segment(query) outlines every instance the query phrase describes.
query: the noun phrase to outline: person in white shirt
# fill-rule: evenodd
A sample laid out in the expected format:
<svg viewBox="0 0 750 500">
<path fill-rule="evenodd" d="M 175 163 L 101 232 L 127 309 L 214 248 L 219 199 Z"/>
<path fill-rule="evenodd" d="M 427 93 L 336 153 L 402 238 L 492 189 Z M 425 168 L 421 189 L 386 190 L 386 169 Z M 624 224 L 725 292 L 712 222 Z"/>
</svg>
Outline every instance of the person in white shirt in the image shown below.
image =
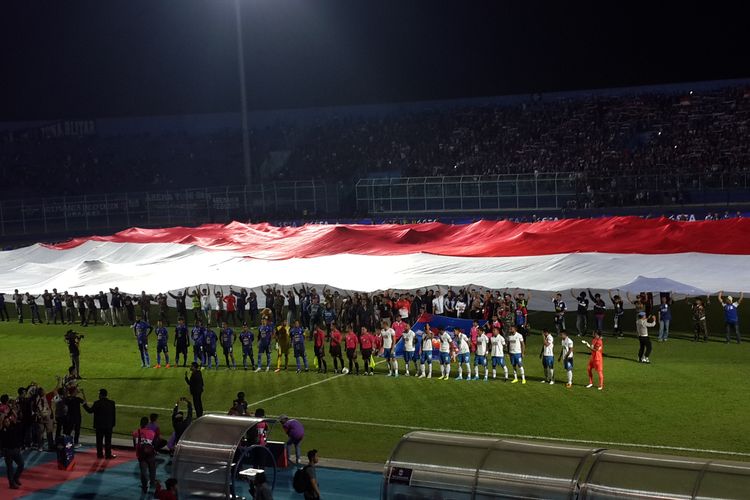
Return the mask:
<svg viewBox="0 0 750 500">
<path fill-rule="evenodd" d="M 647 317 L 645 311 L 640 311 L 638 314 L 636 321 L 636 331 L 639 341 L 639 351 L 638 355 L 640 363 L 650 363 L 650 356 L 652 349 L 652 345 L 647 328 L 656 326 L 656 320 L 655 316 Z"/>
<path fill-rule="evenodd" d="M 419 368 L 416 353 L 416 334 L 413 330 L 409 329 L 402 334 L 404 346 L 405 373 L 406 377 L 410 375 L 409 366 L 410 361 L 413 361 L 415 369 L 415 374 L 419 372 Z"/>
<path fill-rule="evenodd" d="M 393 347 L 395 339 L 395 332 L 389 325 L 387 321 L 383 321 L 381 325 L 382 327 L 380 332 L 380 336 L 382 340 L 383 351 L 389 371 L 388 376 L 393 376 L 398 377 L 398 365 L 393 353 Z"/>
<path fill-rule="evenodd" d="M 463 318 L 466 307 L 466 303 L 460 299 L 456 301 L 455 305 L 456 317 L 459 318 Z"/>
<path fill-rule="evenodd" d="M 471 380 L 470 353 L 470 349 L 469 344 L 470 340 L 460 329 L 456 329 L 455 342 L 458 349 L 458 375 L 455 380 L 463 380 L 463 370 L 462 364 L 466 365 L 467 375 L 467 380 Z"/>
<path fill-rule="evenodd" d="M 557 361 L 562 361 L 567 374 L 567 380 L 566 387 L 571 388 L 572 386 L 574 353 L 574 344 L 573 340 L 569 338 L 567 332 L 562 329 L 560 333 L 561 337 L 561 350 Z"/>
<path fill-rule="evenodd" d="M 207 328 L 210 324 L 211 314 L 211 305 L 210 286 L 206 285 L 207 288 L 202 289 L 200 297 L 201 309 L 204 315 Z"/>
<path fill-rule="evenodd" d="M 484 366 L 484 381 L 488 381 L 488 374 L 487 353 L 489 341 L 489 338 L 483 330 L 480 335 L 477 336 L 476 345 L 476 350 L 474 358 L 474 368 L 475 374 L 474 379 L 479 381 L 479 366 Z"/>
<path fill-rule="evenodd" d="M 431 378 L 432 372 L 433 335 L 428 324 L 425 324 L 425 331 L 422 336 L 421 343 L 422 343 L 420 360 L 421 370 L 420 378 Z"/>
<path fill-rule="evenodd" d="M 449 333 L 444 331 L 440 336 L 440 351 L 441 379 L 445 380 L 449 380 L 450 370 L 452 339 Z"/>
<path fill-rule="evenodd" d="M 504 357 L 504 347 L 506 343 L 499 327 L 494 327 L 491 341 L 492 371 L 493 379 L 496 379 L 496 368 L 498 365 L 502 366 L 504 373 L 504 379 L 508 381 L 508 371 Z"/>
<path fill-rule="evenodd" d="M 525 352 L 525 343 L 521 334 L 517 330 L 515 326 L 510 326 L 511 333 L 508 337 L 508 348 L 510 356 L 511 364 L 513 368 L 514 376 L 512 383 L 518 383 L 518 371 L 521 375 L 522 384 L 526 384 L 524 367 L 523 366 L 523 356 Z"/>
<path fill-rule="evenodd" d="M 541 382 L 547 382 L 552 385 L 554 383 L 554 339 L 550 332 L 546 328 L 543 332 L 542 362 L 545 374 L 545 379 Z"/>
<path fill-rule="evenodd" d="M 444 296 L 438 293 L 432 301 L 433 310 L 433 314 L 443 315 L 444 311 Z"/>
</svg>

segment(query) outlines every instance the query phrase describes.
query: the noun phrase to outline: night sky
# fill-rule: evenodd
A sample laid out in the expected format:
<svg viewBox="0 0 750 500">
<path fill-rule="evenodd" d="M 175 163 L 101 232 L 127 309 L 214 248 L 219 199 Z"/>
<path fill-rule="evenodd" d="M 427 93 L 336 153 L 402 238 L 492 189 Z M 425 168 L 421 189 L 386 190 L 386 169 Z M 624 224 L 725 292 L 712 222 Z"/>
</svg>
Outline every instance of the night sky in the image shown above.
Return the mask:
<svg viewBox="0 0 750 500">
<path fill-rule="evenodd" d="M 739 3 L 676 4 L 667 8 L 659 2 L 498 1 L 336 0 L 242 0 L 249 109 L 266 109 L 466 97 L 745 77 L 749 76 L 747 23 Z M 49 0 L 11 0 L 0 4 L 1 73 L 0 78 L 0 120 L 48 119 L 238 111 L 239 103 L 234 0 Z"/>
</svg>

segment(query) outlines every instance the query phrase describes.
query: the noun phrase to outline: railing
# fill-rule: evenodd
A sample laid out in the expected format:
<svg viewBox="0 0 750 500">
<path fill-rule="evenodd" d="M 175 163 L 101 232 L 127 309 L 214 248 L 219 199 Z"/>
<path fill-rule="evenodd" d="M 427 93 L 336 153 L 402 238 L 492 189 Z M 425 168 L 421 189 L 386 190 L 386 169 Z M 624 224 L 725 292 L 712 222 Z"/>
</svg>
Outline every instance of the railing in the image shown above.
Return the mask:
<svg viewBox="0 0 750 500">
<path fill-rule="evenodd" d="M 360 179 L 355 186 L 358 211 L 374 215 L 422 213 L 439 214 L 545 209 L 579 209 L 603 207 L 633 207 L 663 205 L 725 205 L 750 202 L 750 173 L 722 174 L 667 173 L 636 176 L 611 175 L 607 176 L 567 172 L 505 175 L 387 178 L 374 178 Z"/>
<path fill-rule="evenodd" d="M 234 186 L 113 194 L 96 194 L 81 196 L 0 201 L 0 236 L 7 237 L 44 234 L 67 234 L 73 232 L 138 226 L 151 227 L 257 219 L 272 216 L 290 216 L 294 217 L 335 214 L 340 212 L 342 201 L 342 192 L 339 186 L 311 180 L 264 184 L 253 186 Z"/>
<path fill-rule="evenodd" d="M 585 176 L 579 173 L 552 173 L 482 176 L 425 177 L 360 179 L 355 185 L 344 182 L 333 184 L 315 180 L 272 183 L 252 186 L 231 186 L 190 189 L 0 201 L 0 237 L 6 240 L 28 237 L 67 235 L 102 230 L 115 230 L 133 226 L 159 227 L 239 220 L 309 220 L 357 216 L 388 217 L 403 215 L 418 217 L 449 217 L 474 214 L 500 215 L 513 211 L 555 210 L 559 211 L 604 208 L 672 206 L 718 207 L 750 203 L 750 174 L 715 175 L 675 174 L 636 176 Z"/>
<path fill-rule="evenodd" d="M 358 208 L 372 214 L 383 213 L 433 212 L 437 213 L 483 211 L 531 208 L 558 208 L 576 197 L 576 173 L 553 173 L 551 174 L 532 174 L 477 176 L 420 177 L 382 179 L 362 179 L 357 182 L 356 189 Z"/>
</svg>

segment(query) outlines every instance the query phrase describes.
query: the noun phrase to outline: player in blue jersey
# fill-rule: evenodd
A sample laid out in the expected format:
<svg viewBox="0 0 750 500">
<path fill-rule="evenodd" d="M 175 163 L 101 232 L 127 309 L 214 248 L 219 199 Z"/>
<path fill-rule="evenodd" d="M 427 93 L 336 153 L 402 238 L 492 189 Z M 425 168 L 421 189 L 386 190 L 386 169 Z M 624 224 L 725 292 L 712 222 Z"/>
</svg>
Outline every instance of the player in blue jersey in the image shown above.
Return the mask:
<svg viewBox="0 0 750 500">
<path fill-rule="evenodd" d="M 165 358 L 166 368 L 169 368 L 170 366 L 168 350 L 168 330 L 163 325 L 162 319 L 157 322 L 157 327 L 155 331 L 157 340 L 157 363 L 156 368 L 161 368 L 161 354 L 163 353 Z"/>
<path fill-rule="evenodd" d="M 236 369 L 236 364 L 233 352 L 233 345 L 236 339 L 234 332 L 228 325 L 225 320 L 222 324 L 222 328 L 220 332 L 220 340 L 227 368 Z M 230 363 L 230 358 L 231 360 L 231 366 Z"/>
<path fill-rule="evenodd" d="M 143 368 L 150 367 L 150 360 L 148 352 L 148 338 L 153 329 L 149 324 L 142 320 L 140 316 L 138 316 L 133 326 L 134 335 L 137 341 L 139 351 Z"/>
<path fill-rule="evenodd" d="M 265 317 L 261 321 L 261 325 L 258 329 L 258 350 L 257 367 L 255 371 L 258 372 L 262 370 L 262 355 L 266 354 L 266 371 L 270 371 L 271 355 L 271 344 L 274 333 L 274 326 Z"/>
<path fill-rule="evenodd" d="M 202 324 L 202 320 L 196 320 L 196 324 L 191 331 L 191 338 L 193 346 L 194 363 L 198 363 L 202 366 L 206 364 L 205 351 L 205 335 L 206 331 Z"/>
<path fill-rule="evenodd" d="M 735 335 L 737 344 L 741 343 L 741 336 L 738 321 L 738 308 L 744 297 L 744 293 L 740 292 L 739 299 L 735 302 L 732 296 L 723 296 L 723 291 L 720 291 L 718 295 L 719 301 L 723 306 L 725 319 L 725 330 L 726 338 L 725 343 L 729 343 L 731 333 Z"/>
<path fill-rule="evenodd" d="M 210 369 L 212 365 L 212 358 L 215 364 L 215 369 L 218 369 L 219 367 L 217 352 L 218 335 L 217 335 L 210 326 L 206 331 L 205 338 L 205 356 L 207 359 L 207 367 Z"/>
<path fill-rule="evenodd" d="M 184 318 L 180 317 L 178 320 L 178 324 L 175 328 L 175 337 L 174 341 L 175 351 L 175 366 L 179 365 L 180 354 L 183 358 L 183 367 L 186 366 L 189 341 L 189 336 L 187 327 Z"/>
<path fill-rule="evenodd" d="M 308 361 L 307 359 L 305 347 L 305 331 L 300 325 L 300 321 L 295 321 L 293 326 L 290 330 L 290 336 L 297 367 L 297 373 L 300 373 L 303 365 L 305 372 L 309 371 Z"/>
<path fill-rule="evenodd" d="M 251 365 L 252 369 L 255 369 L 255 364 L 253 350 L 254 334 L 248 329 L 247 323 L 243 323 L 242 331 L 239 335 L 239 340 L 242 347 L 243 363 L 244 369 L 248 370 L 247 361 L 249 358 Z"/>
</svg>

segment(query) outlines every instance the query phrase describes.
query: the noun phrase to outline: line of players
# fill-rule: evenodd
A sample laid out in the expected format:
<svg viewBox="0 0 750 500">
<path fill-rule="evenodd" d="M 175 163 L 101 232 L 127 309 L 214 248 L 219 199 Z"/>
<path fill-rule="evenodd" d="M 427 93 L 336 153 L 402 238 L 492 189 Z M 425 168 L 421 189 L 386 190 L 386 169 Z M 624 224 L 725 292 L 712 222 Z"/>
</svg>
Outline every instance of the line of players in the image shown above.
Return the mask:
<svg viewBox="0 0 750 500">
<path fill-rule="evenodd" d="M 459 329 L 455 329 L 453 337 L 447 330 L 441 333 L 433 334 L 428 323 L 421 337 L 411 330 L 403 332 L 403 356 L 405 363 L 405 375 L 410 376 L 409 365 L 413 361 L 418 378 L 432 378 L 433 354 L 435 349 L 439 350 L 438 359 L 441 371 L 439 379 L 450 380 L 451 362 L 456 360 L 458 373 L 454 380 L 480 380 L 480 368 L 483 368 L 483 380 L 488 382 L 491 365 L 492 379 L 496 379 L 499 366 L 503 371 L 503 379 L 507 381 L 509 377 L 509 371 L 505 360 L 506 348 L 513 374 L 512 383 L 520 383 L 526 384 L 524 364 L 526 345 L 524 336 L 512 325 L 509 334 L 504 336 L 499 327 L 493 327 L 491 332 L 479 331 L 475 341 Z M 394 352 L 396 335 L 394 330 L 384 322 L 380 334 L 383 339 L 383 352 L 388 368 L 388 376 L 399 377 L 399 369 L 397 357 Z M 545 329 L 543 335 L 543 345 L 540 356 L 544 370 L 544 379 L 540 382 L 554 384 L 554 337 Z M 567 375 L 566 387 L 572 388 L 574 356 L 574 342 L 563 329 L 561 333 L 561 348 L 557 360 L 562 362 Z M 596 331 L 592 343 L 584 342 L 592 353 L 592 359 L 589 364 L 589 388 L 593 386 L 592 371 L 598 372 L 599 378 L 599 390 L 603 389 L 602 350 L 601 335 Z M 472 378 L 471 353 L 471 343 L 475 343 Z M 417 357 L 416 350 L 417 343 L 421 343 L 421 353 Z"/>
<path fill-rule="evenodd" d="M 402 330 L 404 369 L 404 375 L 410 376 L 410 363 L 414 364 L 415 374 L 420 378 L 432 378 L 434 350 L 438 350 L 437 360 L 440 367 L 440 380 L 450 380 L 451 363 L 456 361 L 458 372 L 455 380 L 480 380 L 480 368 L 483 368 L 483 380 L 488 381 L 491 367 L 492 378 L 496 380 L 498 367 L 503 370 L 503 380 L 509 380 L 509 371 L 505 360 L 506 348 L 513 374 L 512 383 L 526 383 L 524 360 L 526 345 L 524 337 L 513 325 L 505 337 L 499 327 L 493 327 L 490 332 L 478 331 L 475 341 L 457 328 L 453 336 L 447 331 L 433 333 L 428 323 L 420 336 L 410 329 L 383 321 L 378 335 L 370 333 L 364 327 L 358 336 L 350 325 L 344 334 L 334 327 L 331 332 L 325 332 L 320 324 L 313 333 L 314 354 L 318 372 L 327 373 L 325 342 L 328 337 L 330 355 L 333 359 L 334 373 L 359 374 L 358 347 L 364 363 L 364 375 L 374 375 L 374 354 L 384 355 L 389 377 L 399 377 L 399 363 L 394 349 L 399 339 L 392 325 Z M 199 319 L 190 331 L 181 317 L 175 329 L 175 365 L 187 366 L 189 345 L 193 347 L 193 361 L 208 369 L 220 367 L 216 347 L 222 347 L 225 364 L 228 369 L 237 369 L 234 353 L 234 343 L 240 341 L 243 368 L 262 371 L 265 357 L 265 371 L 270 371 L 272 349 L 277 352 L 276 372 L 281 371 L 282 357 L 285 371 L 288 367 L 288 351 L 292 347 L 297 373 L 310 370 L 305 345 L 306 331 L 296 320 L 290 329 L 283 320 L 277 328 L 266 318 L 262 318 L 257 337 L 257 367 L 254 353 L 255 335 L 245 324 L 238 335 L 224 321 L 218 335 L 211 327 L 204 327 Z M 602 342 L 599 332 L 595 332 L 592 343 L 584 342 L 592 353 L 588 369 L 589 387 L 593 386 L 592 370 L 599 374 L 599 389 L 603 389 Z M 542 381 L 554 385 L 554 337 L 545 329 L 540 355 L 545 375 Z M 154 329 L 139 317 L 133 327 L 143 367 L 151 367 L 147 341 Z M 567 376 L 566 387 L 572 387 L 574 351 L 574 342 L 563 329 L 558 361 L 562 361 Z M 163 354 L 166 368 L 170 368 L 168 331 L 159 320 L 155 332 L 157 344 L 157 361 L 156 368 L 160 368 Z M 343 346 L 350 364 L 347 370 L 342 355 Z M 475 344 L 472 377 L 471 344 Z"/>
</svg>

